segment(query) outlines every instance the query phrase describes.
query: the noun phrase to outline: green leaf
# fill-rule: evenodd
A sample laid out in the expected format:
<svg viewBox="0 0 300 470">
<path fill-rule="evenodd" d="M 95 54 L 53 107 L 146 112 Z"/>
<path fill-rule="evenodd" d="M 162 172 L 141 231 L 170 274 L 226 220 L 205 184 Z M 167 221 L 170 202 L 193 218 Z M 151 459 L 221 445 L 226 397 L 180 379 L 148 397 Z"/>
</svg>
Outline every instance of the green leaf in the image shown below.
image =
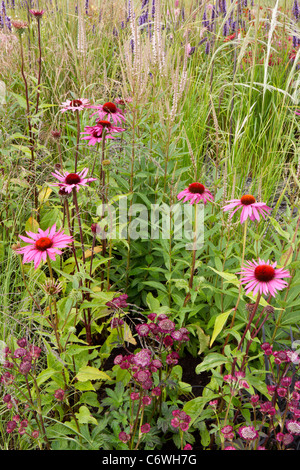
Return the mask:
<svg viewBox="0 0 300 470">
<path fill-rule="evenodd" d="M 210 347 L 211 347 L 216 338 L 223 329 L 226 323 L 229 316 L 233 309 L 230 309 L 230 310 L 221 314 L 216 317 L 215 321 L 214 328 L 210 343 Z"/>
<path fill-rule="evenodd" d="M 157 312 L 160 306 L 160 303 L 158 299 L 154 297 L 152 293 L 150 291 L 147 295 L 146 300 L 147 303 L 149 308 L 152 312 Z"/>
<path fill-rule="evenodd" d="M 289 241 L 290 239 L 290 235 L 289 233 L 284 231 L 281 227 L 281 226 L 277 220 L 271 217 L 269 217 L 269 219 L 271 223 L 275 229 L 279 234 L 280 235 L 285 238 L 285 239 Z"/>
<path fill-rule="evenodd" d="M 202 363 L 198 364 L 195 370 L 197 374 L 201 374 L 200 373 L 217 367 L 223 364 L 228 363 L 228 359 L 224 356 L 222 354 L 216 353 L 209 353 L 204 359 Z"/>
<path fill-rule="evenodd" d="M 79 370 L 76 376 L 76 379 L 80 382 L 85 382 L 89 380 L 111 380 L 111 378 L 105 373 L 94 367 L 88 366 L 84 366 L 79 369 Z"/>
<path fill-rule="evenodd" d="M 40 385 L 45 382 L 49 379 L 55 374 L 57 373 L 57 370 L 55 370 L 51 368 L 48 368 L 44 370 L 37 376 L 37 384 Z"/>
<path fill-rule="evenodd" d="M 86 406 L 85 407 L 84 405 L 79 408 L 79 412 L 75 414 L 80 425 L 81 424 L 87 424 L 91 423 L 97 425 L 98 423 L 96 419 L 92 416 L 89 410 Z"/>
<path fill-rule="evenodd" d="M 208 268 L 212 270 L 216 273 L 222 277 L 228 282 L 233 284 L 237 286 L 239 286 L 240 282 L 237 277 L 234 273 L 222 272 L 217 270 L 210 266 L 207 266 Z"/>
<path fill-rule="evenodd" d="M 26 110 L 27 110 L 27 104 L 26 99 L 22 96 L 18 94 L 11 92 L 11 95 L 14 96 L 14 97 L 17 101 L 20 106 L 21 107 Z"/>
</svg>

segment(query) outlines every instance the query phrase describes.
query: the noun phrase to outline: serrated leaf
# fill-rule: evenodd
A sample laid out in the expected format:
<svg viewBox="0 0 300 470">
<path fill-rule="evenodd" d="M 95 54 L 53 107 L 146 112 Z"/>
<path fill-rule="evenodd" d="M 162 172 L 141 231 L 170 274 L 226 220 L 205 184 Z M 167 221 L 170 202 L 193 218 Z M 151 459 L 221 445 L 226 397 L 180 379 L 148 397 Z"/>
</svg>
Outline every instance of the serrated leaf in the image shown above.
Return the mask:
<svg viewBox="0 0 300 470">
<path fill-rule="evenodd" d="M 97 425 L 98 423 L 96 419 L 92 416 L 89 410 L 86 406 L 82 405 L 79 409 L 79 412 L 75 414 L 79 424 L 86 424 L 91 423 Z"/>
<path fill-rule="evenodd" d="M 84 366 L 79 369 L 79 370 L 76 376 L 76 379 L 80 382 L 85 382 L 89 380 L 111 380 L 109 376 L 105 373 L 94 367 L 88 366 Z"/>
</svg>

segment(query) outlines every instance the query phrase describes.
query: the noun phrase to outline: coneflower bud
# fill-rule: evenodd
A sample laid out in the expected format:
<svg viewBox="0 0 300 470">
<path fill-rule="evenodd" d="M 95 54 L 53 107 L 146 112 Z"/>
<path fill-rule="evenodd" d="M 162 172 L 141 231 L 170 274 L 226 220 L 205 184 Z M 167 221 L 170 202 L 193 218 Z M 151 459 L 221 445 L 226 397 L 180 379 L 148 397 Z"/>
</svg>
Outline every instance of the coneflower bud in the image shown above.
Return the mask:
<svg viewBox="0 0 300 470">
<path fill-rule="evenodd" d="M 59 140 L 61 136 L 61 131 L 57 130 L 52 130 L 51 133 L 52 137 L 56 140 Z"/>
<path fill-rule="evenodd" d="M 14 252 L 15 251 L 21 248 L 20 242 L 16 242 L 18 243 L 12 245 L 11 248 Z"/>
<path fill-rule="evenodd" d="M 28 23 L 24 21 L 18 20 L 13 20 L 11 23 L 14 28 L 16 29 L 17 33 L 22 34 L 28 27 Z"/>
<path fill-rule="evenodd" d="M 63 199 L 66 199 L 72 196 L 72 195 L 71 191 L 69 194 L 65 189 L 66 188 L 61 188 L 61 190 L 60 188 L 58 192 L 59 196 Z"/>
</svg>

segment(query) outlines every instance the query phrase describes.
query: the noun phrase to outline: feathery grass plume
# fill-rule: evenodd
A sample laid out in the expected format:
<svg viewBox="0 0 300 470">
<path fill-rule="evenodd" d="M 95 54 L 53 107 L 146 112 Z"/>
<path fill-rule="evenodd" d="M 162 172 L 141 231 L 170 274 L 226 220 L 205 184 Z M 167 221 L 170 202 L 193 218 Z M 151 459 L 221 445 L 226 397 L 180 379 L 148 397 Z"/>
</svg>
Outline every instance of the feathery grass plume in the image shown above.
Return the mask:
<svg viewBox="0 0 300 470">
<path fill-rule="evenodd" d="M 272 44 L 272 40 L 273 34 L 276 28 L 277 22 L 277 16 L 278 12 L 279 0 L 276 0 L 276 2 L 275 6 L 272 11 L 272 16 L 270 24 L 270 27 L 268 35 L 267 50 L 266 57 L 264 63 L 264 72 L 263 93 L 263 102 L 264 104 L 266 90 L 267 88 L 268 73 L 269 63 L 269 59 L 271 52 Z"/>
<path fill-rule="evenodd" d="M 78 29 L 77 44 L 77 48 L 78 52 L 85 55 L 87 52 L 87 46 L 86 35 L 84 19 L 82 15 L 81 6 L 81 2 L 79 2 L 78 5 Z"/>
<path fill-rule="evenodd" d="M 151 51 L 150 40 L 148 36 L 144 34 L 142 38 L 137 23 L 136 17 L 133 5 L 130 1 L 129 5 L 128 16 L 128 20 L 130 24 L 131 34 L 130 38 L 124 42 L 123 46 L 120 50 L 121 71 L 123 79 L 124 95 L 129 96 L 136 99 L 136 102 L 146 102 L 151 87 L 147 87 L 150 75 Z M 125 90 L 128 86 L 129 91 Z"/>
<path fill-rule="evenodd" d="M 187 82 L 187 54 L 184 54 L 184 58 L 181 73 L 179 77 L 180 63 L 178 62 L 175 73 L 175 77 L 172 77 L 173 89 L 172 88 L 173 94 L 173 98 L 171 111 L 169 113 L 171 123 L 174 121 L 178 111 L 179 102 L 186 88 Z"/>
<path fill-rule="evenodd" d="M 164 45 L 162 37 L 161 18 L 161 7 L 160 0 L 156 0 L 154 14 L 154 22 L 152 40 L 152 48 L 153 54 L 152 59 L 154 64 L 158 64 L 160 74 L 165 75 L 165 58 Z"/>
</svg>

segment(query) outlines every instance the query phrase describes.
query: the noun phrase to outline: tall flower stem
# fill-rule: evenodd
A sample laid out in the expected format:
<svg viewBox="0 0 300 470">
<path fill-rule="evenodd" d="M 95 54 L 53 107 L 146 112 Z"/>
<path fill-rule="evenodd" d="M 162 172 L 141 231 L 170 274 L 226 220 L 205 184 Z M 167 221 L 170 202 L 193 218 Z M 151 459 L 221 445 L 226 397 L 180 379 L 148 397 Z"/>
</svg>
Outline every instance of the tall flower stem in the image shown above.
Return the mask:
<svg viewBox="0 0 300 470">
<path fill-rule="evenodd" d="M 243 266 L 245 257 L 245 248 L 246 242 L 247 228 L 248 220 L 247 218 L 244 224 L 244 228 L 243 241 L 242 252 L 241 267 Z M 242 287 L 241 282 L 239 286 L 238 297 L 237 302 L 234 308 L 231 322 L 230 327 L 230 329 L 232 329 L 234 325 L 236 314 L 240 300 L 241 290 Z M 228 334 L 225 340 L 223 347 L 223 352 L 224 354 L 224 349 L 228 342 L 229 338 L 229 334 Z"/>
<path fill-rule="evenodd" d="M 77 172 L 78 156 L 79 152 L 79 148 L 80 130 L 80 120 L 79 111 L 77 110 L 76 109 L 77 127 L 77 138 L 76 142 L 75 159 L 75 173 Z"/>
<path fill-rule="evenodd" d="M 69 205 L 67 200 L 66 198 L 64 202 L 65 206 L 65 211 L 67 219 L 68 227 L 71 236 L 72 235 L 73 237 L 73 233 L 70 217 Z M 72 242 L 72 250 L 76 265 L 78 272 L 80 271 L 75 248 L 74 239 Z"/>
<path fill-rule="evenodd" d="M 20 34 L 20 45 L 21 67 L 21 74 L 24 82 L 25 90 L 26 110 L 28 127 L 30 147 L 31 159 L 31 170 L 33 174 L 34 179 L 33 188 L 33 201 L 36 212 L 36 215 L 38 219 L 38 197 L 36 183 L 35 165 L 34 144 L 35 144 L 33 136 L 31 119 L 30 118 L 30 109 L 29 98 L 28 85 L 24 69 L 24 58 L 23 47 L 22 34 Z"/>
<path fill-rule="evenodd" d="M 191 271 L 189 283 L 189 290 L 191 290 L 193 286 L 194 273 L 195 269 L 196 257 L 197 247 L 196 249 L 197 243 L 197 204 L 194 204 L 194 230 L 193 251 L 192 256 Z M 190 300 L 191 296 L 190 292 L 189 292 L 186 297 L 183 305 L 186 306 L 187 302 Z"/>
<path fill-rule="evenodd" d="M 79 228 L 80 236 L 82 251 L 82 257 L 84 264 L 85 262 L 85 251 L 83 235 L 81 220 L 78 203 L 76 190 L 77 189 L 73 188 L 73 200 L 75 207 L 77 217 Z"/>
<path fill-rule="evenodd" d="M 41 20 L 38 16 L 37 18 L 38 36 L 38 43 L 39 53 L 38 64 L 39 68 L 38 72 L 37 91 L 36 111 L 36 115 L 38 112 L 39 105 L 40 91 L 41 78 L 42 62 L 42 57 L 41 38 L 41 30 L 40 26 Z"/>
<path fill-rule="evenodd" d="M 248 331 L 251 327 L 251 325 L 259 305 L 261 295 L 260 291 L 257 295 L 257 298 L 252 311 L 249 316 L 249 319 L 247 325 L 241 338 L 237 347 L 237 350 L 240 350 L 243 344 L 243 342 Z M 237 358 L 235 358 L 232 365 L 232 375 L 234 374 L 236 362 L 237 362 Z"/>
</svg>

